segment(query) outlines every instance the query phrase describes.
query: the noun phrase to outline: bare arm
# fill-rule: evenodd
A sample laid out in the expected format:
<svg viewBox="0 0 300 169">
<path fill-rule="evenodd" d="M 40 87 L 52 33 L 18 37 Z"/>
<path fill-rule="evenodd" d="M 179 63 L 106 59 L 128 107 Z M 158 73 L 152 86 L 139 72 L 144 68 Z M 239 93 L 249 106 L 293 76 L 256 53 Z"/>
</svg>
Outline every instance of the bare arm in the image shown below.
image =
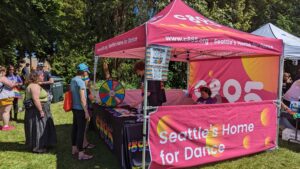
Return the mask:
<svg viewBox="0 0 300 169">
<path fill-rule="evenodd" d="M 294 114 L 296 112 L 293 111 L 286 105 L 282 102 L 281 103 L 281 108 L 285 111 L 290 114 Z"/>
<path fill-rule="evenodd" d="M 1 80 L 2 83 L 7 86 L 11 88 L 15 87 L 17 84 L 14 82 L 10 80 L 5 77 L 2 77 Z"/>
<path fill-rule="evenodd" d="M 33 101 L 36 107 L 40 113 L 42 118 L 43 116 L 44 118 L 44 113 L 42 107 L 42 105 L 39 98 L 40 94 L 41 87 L 37 85 L 32 85 L 30 88 L 30 89 L 32 96 Z"/>
<path fill-rule="evenodd" d="M 80 92 L 80 96 L 81 104 L 84 110 L 86 119 L 89 119 L 89 114 L 87 108 L 87 103 L 84 90 L 82 89 L 80 89 L 79 94 Z"/>
<path fill-rule="evenodd" d="M 40 84 L 53 84 L 54 82 L 53 78 L 49 78 L 49 80 L 48 81 L 40 82 Z"/>
</svg>

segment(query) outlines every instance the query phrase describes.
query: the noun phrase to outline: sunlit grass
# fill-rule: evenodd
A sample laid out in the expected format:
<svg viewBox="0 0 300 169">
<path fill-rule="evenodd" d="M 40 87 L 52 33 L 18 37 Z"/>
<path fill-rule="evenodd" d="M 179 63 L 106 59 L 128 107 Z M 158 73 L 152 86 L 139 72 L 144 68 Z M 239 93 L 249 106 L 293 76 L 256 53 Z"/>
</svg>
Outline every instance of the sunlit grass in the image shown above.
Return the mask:
<svg viewBox="0 0 300 169">
<path fill-rule="evenodd" d="M 75 169 L 79 168 L 86 169 L 94 168 L 99 169 L 116 169 L 120 168 L 115 156 L 110 152 L 100 140 L 95 132 L 89 132 L 89 140 L 97 146 L 94 150 L 90 151 L 91 154 L 95 155 L 94 159 L 87 161 L 78 161 L 71 156 L 71 141 L 70 136 L 71 134 L 72 112 L 65 113 L 62 108 L 62 103 L 57 103 L 52 105 L 52 111 L 55 122 L 58 139 L 58 146 L 46 154 L 35 154 L 28 152 L 24 144 L 24 125 L 22 120 L 24 116 L 24 112 L 19 114 L 19 123 L 13 122 L 11 123 L 16 126 L 16 130 L 5 132 L 0 131 L 0 169 L 52 169 L 56 168 L 63 169 Z M 275 151 L 265 152 L 250 156 L 208 165 L 200 167 L 206 169 L 233 169 L 237 168 L 252 169 L 274 169 L 278 168 L 299 169 L 300 159 L 300 144 L 288 144 L 285 142 L 280 142 L 281 148 Z"/>
</svg>

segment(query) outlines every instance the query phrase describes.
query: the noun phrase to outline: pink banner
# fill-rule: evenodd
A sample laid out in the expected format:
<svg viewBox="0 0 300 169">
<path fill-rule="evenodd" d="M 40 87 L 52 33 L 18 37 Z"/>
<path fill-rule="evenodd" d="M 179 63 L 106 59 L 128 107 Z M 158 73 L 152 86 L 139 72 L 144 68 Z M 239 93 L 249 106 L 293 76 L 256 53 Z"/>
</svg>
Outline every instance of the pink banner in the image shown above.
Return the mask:
<svg viewBox="0 0 300 169">
<path fill-rule="evenodd" d="M 158 45 L 167 46 L 173 48 L 171 60 L 178 61 L 189 61 L 208 58 L 241 56 L 274 55 L 281 55 L 282 51 L 282 40 L 258 36 L 236 30 L 226 26 L 217 23 L 209 19 L 198 13 L 181 0 L 173 0 L 170 4 L 144 24 L 133 29 L 127 32 L 95 45 L 95 55 L 99 55 L 102 57 L 137 58 L 144 59 L 146 47 L 150 45 Z"/>
<path fill-rule="evenodd" d="M 276 129 L 276 106 L 270 101 L 264 101 L 262 102 L 238 103 L 211 105 L 175 106 L 165 106 L 159 108 L 157 112 L 150 114 L 150 126 L 149 141 L 151 157 L 152 161 L 150 167 L 151 169 L 180 168 L 190 167 L 246 155 L 270 149 L 275 147 Z"/>
<path fill-rule="evenodd" d="M 212 92 L 212 97 L 216 97 L 219 102 L 247 102 L 251 101 L 274 100 L 277 98 L 279 65 L 279 56 L 260 56 L 258 57 L 242 57 L 230 59 L 226 59 L 206 60 L 198 62 L 191 62 L 190 67 L 189 91 L 193 98 L 195 100 L 201 96 L 199 89 L 203 86 L 205 86 L 210 88 Z"/>
<path fill-rule="evenodd" d="M 112 39 L 107 40 L 103 42 L 99 43 L 95 45 L 95 55 L 105 56 L 105 54 L 110 53 L 116 52 L 117 51 L 121 51 L 122 54 L 126 50 L 131 50 L 132 54 L 132 55 L 136 55 L 138 47 L 139 48 L 144 48 L 145 46 L 145 38 L 146 40 L 145 33 L 145 25 L 141 25 L 141 26 L 135 28 L 127 32 L 117 36 Z M 138 56 L 133 56 L 130 58 L 139 58 L 139 54 L 137 54 Z M 144 51 L 144 49 L 141 50 Z M 131 49 L 136 49 L 134 50 Z"/>
</svg>

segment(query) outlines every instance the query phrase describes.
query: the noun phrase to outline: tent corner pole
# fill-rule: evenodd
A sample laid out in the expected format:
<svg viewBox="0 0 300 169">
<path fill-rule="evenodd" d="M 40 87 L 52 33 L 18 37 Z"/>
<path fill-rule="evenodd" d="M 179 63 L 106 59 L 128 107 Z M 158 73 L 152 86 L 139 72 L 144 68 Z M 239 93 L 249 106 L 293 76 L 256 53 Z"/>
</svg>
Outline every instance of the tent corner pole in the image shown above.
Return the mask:
<svg viewBox="0 0 300 169">
<path fill-rule="evenodd" d="M 145 169 L 146 167 L 146 143 L 147 127 L 147 101 L 148 103 L 147 98 L 148 82 L 146 78 L 145 77 L 144 75 L 144 93 L 143 110 L 143 144 L 142 161 L 142 168 Z"/>
<path fill-rule="evenodd" d="M 98 61 L 100 56 L 95 55 L 94 58 L 94 67 L 93 78 L 93 82 L 92 89 L 95 94 L 96 92 L 96 77 L 97 71 Z M 96 100 L 97 100 L 95 96 L 94 95 L 95 99 Z"/>
<path fill-rule="evenodd" d="M 95 54 L 94 59 L 94 71 L 93 78 L 94 86 L 96 83 L 96 76 L 97 70 L 98 60 L 100 56 L 96 56 Z"/>
<path fill-rule="evenodd" d="M 190 63 L 188 60 L 187 65 L 187 84 L 186 89 L 188 92 L 189 83 L 190 69 Z"/>
<path fill-rule="evenodd" d="M 276 135 L 276 149 L 280 148 L 279 147 L 279 125 L 280 121 L 281 107 L 282 91 L 282 87 L 283 83 L 282 78 L 283 80 L 284 63 L 284 58 L 283 53 L 280 58 L 279 68 L 279 72 L 278 87 L 277 109 L 277 121 L 276 121 L 277 123 L 276 128 L 277 126 Z"/>
<path fill-rule="evenodd" d="M 146 78 L 144 74 L 144 90 L 143 107 L 143 143 L 142 160 L 142 169 L 145 169 L 146 167 L 146 144 L 147 126 L 147 119 L 148 121 L 147 113 L 147 105 L 148 99 L 147 101 L 148 84 L 147 78 Z M 145 24 L 145 62 L 146 60 L 147 54 L 148 42 L 147 38 L 148 34 L 147 25 L 147 21 Z M 145 71 L 146 69 L 146 63 L 145 65 Z"/>
</svg>

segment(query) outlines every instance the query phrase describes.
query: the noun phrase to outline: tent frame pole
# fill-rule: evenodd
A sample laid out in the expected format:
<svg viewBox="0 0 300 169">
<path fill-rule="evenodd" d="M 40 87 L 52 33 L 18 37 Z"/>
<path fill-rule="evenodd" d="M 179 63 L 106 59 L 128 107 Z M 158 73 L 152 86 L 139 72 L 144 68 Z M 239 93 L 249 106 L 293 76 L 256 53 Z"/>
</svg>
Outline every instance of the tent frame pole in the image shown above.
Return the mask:
<svg viewBox="0 0 300 169">
<path fill-rule="evenodd" d="M 276 147 L 278 150 L 279 146 L 279 125 L 280 121 L 281 107 L 282 92 L 283 80 L 282 82 L 283 77 L 284 65 L 285 58 L 284 60 L 284 55 L 282 54 L 280 58 L 279 70 L 278 89 L 277 107 L 277 123 L 276 127 L 277 125 L 276 138 Z"/>
<path fill-rule="evenodd" d="M 93 89 L 91 89 L 93 93 L 94 93 L 93 95 L 95 96 L 93 96 L 96 103 L 97 101 L 97 104 L 99 100 L 97 99 L 97 95 L 94 95 L 96 93 L 97 93 L 96 81 L 97 79 L 96 80 L 97 69 L 98 63 L 100 56 L 94 56 L 94 70 L 93 74 L 94 72 L 93 77 L 93 83 L 91 87 Z"/>
<path fill-rule="evenodd" d="M 144 77 L 144 93 L 143 110 L 143 144 L 142 161 L 142 168 L 145 169 L 146 167 L 146 143 L 147 127 L 147 119 L 148 121 L 147 112 L 147 108 L 148 110 L 147 103 L 148 102 L 147 98 L 148 82 L 145 76 Z"/>
<path fill-rule="evenodd" d="M 97 68 L 99 57 L 98 56 L 94 56 L 94 73 L 93 78 L 94 86 L 96 83 L 96 78 Z"/>
<path fill-rule="evenodd" d="M 187 62 L 187 74 L 186 72 L 187 76 L 187 84 L 186 89 L 188 93 L 189 82 L 190 70 L 190 62 Z"/>
<path fill-rule="evenodd" d="M 147 112 L 147 107 L 148 99 L 147 95 L 148 91 L 148 82 L 146 77 L 144 73 L 144 88 L 143 105 L 143 143 L 142 160 L 142 169 L 145 169 L 146 167 L 146 144 L 147 126 L 147 119 L 148 121 Z M 147 40 L 148 33 L 147 35 L 147 21 L 145 24 L 145 45 L 145 62 L 146 64 L 147 51 L 148 47 Z M 146 72 L 146 69 L 147 67 L 145 63 L 145 68 L 144 72 Z"/>
</svg>

